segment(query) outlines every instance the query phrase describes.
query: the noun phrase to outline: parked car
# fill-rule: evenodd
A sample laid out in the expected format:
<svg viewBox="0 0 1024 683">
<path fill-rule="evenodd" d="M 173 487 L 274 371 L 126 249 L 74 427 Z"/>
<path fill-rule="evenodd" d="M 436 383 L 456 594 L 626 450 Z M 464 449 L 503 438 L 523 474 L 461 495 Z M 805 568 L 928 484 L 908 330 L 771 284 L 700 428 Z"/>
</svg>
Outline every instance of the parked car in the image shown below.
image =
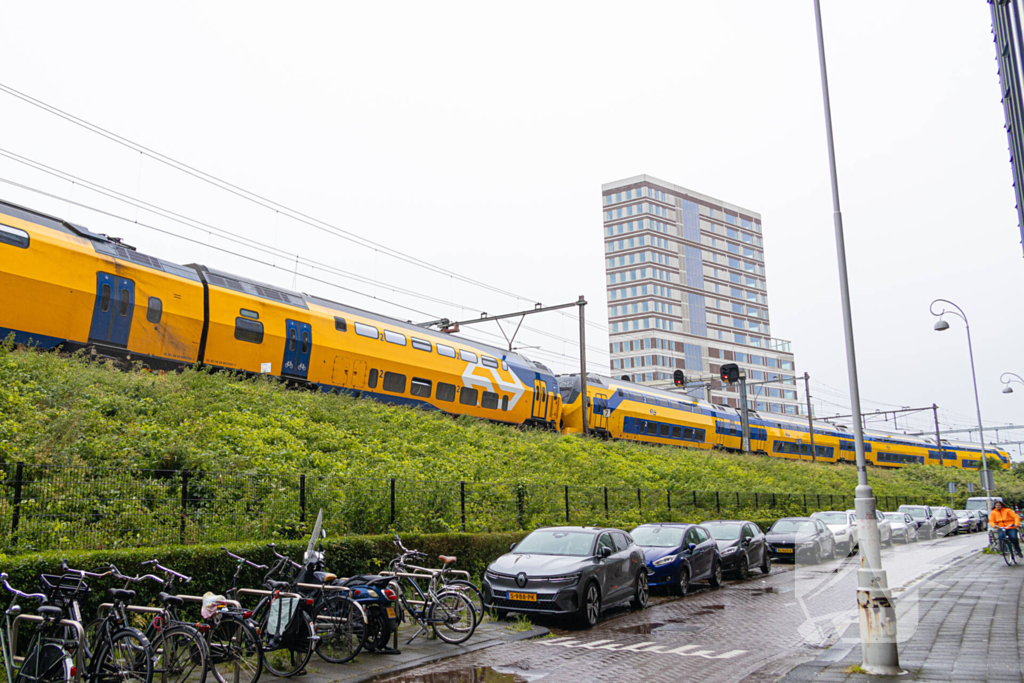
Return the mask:
<svg viewBox="0 0 1024 683">
<path fill-rule="evenodd" d="M 566 526 L 537 529 L 488 566 L 483 579 L 484 604 L 495 609 L 500 618 L 509 612 L 539 613 L 574 616 L 583 627 L 591 627 L 597 623 L 603 611 L 614 605 L 629 602 L 636 608 L 646 607 L 649 594 L 648 578 L 643 551 L 624 530 L 603 528 Z"/>
<path fill-rule="evenodd" d="M 893 539 L 899 539 L 905 544 L 918 541 L 919 538 L 917 526 L 912 517 L 906 512 L 887 512 L 883 514 L 889 522 L 892 530 Z"/>
<path fill-rule="evenodd" d="M 982 510 L 968 510 L 968 512 L 974 516 L 977 523 L 977 529 L 980 531 L 988 531 L 988 515 Z"/>
<path fill-rule="evenodd" d="M 810 518 L 822 520 L 834 536 L 838 555 L 849 556 L 856 552 L 859 546 L 856 515 L 847 511 L 820 511 L 812 514 Z"/>
<path fill-rule="evenodd" d="M 970 511 L 964 510 L 953 510 L 958 522 L 958 532 L 962 532 L 971 533 L 978 530 L 978 523 L 975 517 Z"/>
<path fill-rule="evenodd" d="M 950 507 L 943 506 L 938 506 L 933 509 L 935 513 L 936 521 L 936 535 L 943 537 L 950 535 L 954 535 L 958 533 L 959 526 L 957 518 Z"/>
<path fill-rule="evenodd" d="M 820 562 L 825 559 L 835 558 L 835 537 L 822 521 L 805 517 L 790 517 L 780 519 L 773 524 L 766 534 L 766 539 L 773 559 L 787 559 L 796 562 L 801 556 L 813 562 Z"/>
<path fill-rule="evenodd" d="M 723 566 L 716 542 L 709 530 L 701 525 L 681 523 L 642 524 L 631 531 L 633 538 L 644 553 L 649 583 L 652 587 L 668 587 L 678 595 L 685 595 L 691 582 L 706 580 L 713 588 L 721 585 Z"/>
<path fill-rule="evenodd" d="M 968 510 L 979 510 L 984 514 L 988 514 L 990 511 L 988 500 L 989 499 L 983 496 L 981 497 L 972 497 L 968 498 L 965 507 Z M 991 496 L 991 503 L 993 504 L 997 501 L 1002 502 L 1006 504 L 1002 498 L 997 496 Z"/>
<path fill-rule="evenodd" d="M 744 520 L 715 520 L 702 522 L 701 526 L 709 531 L 716 542 L 721 559 L 723 572 L 732 572 L 742 579 L 747 578 L 751 568 L 758 567 L 763 574 L 769 574 L 771 569 L 771 558 L 764 535 L 755 523 Z"/>
<path fill-rule="evenodd" d="M 880 537 L 880 541 L 883 545 L 891 547 L 893 544 L 893 534 L 891 525 L 888 519 L 876 508 L 875 512 L 878 523 Z M 856 510 L 847 510 L 847 513 L 853 514 L 856 519 Z"/>
<path fill-rule="evenodd" d="M 916 524 L 918 533 L 920 538 L 929 539 L 935 538 L 937 520 L 934 512 L 931 506 L 921 505 L 909 505 L 905 504 L 899 506 L 897 511 L 907 512 Z"/>
</svg>

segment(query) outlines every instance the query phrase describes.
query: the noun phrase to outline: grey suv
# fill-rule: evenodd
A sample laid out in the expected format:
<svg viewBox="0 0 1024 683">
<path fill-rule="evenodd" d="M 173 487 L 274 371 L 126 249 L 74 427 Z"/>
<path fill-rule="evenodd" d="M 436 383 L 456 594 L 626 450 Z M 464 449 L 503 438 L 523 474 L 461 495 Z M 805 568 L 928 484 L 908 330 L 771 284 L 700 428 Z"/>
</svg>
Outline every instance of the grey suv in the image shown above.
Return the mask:
<svg viewBox="0 0 1024 683">
<path fill-rule="evenodd" d="M 907 505 L 906 504 L 898 506 L 898 511 L 909 513 L 917 527 L 919 537 L 926 539 L 933 539 L 936 535 L 937 519 L 931 506 L 921 505 Z"/>
<path fill-rule="evenodd" d="M 575 616 L 581 625 L 589 628 L 597 623 L 603 610 L 620 603 L 630 602 L 637 608 L 646 607 L 649 594 L 648 577 L 644 552 L 624 530 L 606 528 L 565 526 L 537 529 L 488 566 L 483 579 L 483 597 L 485 605 L 494 608 L 500 618 L 511 612 L 538 613 Z"/>
</svg>

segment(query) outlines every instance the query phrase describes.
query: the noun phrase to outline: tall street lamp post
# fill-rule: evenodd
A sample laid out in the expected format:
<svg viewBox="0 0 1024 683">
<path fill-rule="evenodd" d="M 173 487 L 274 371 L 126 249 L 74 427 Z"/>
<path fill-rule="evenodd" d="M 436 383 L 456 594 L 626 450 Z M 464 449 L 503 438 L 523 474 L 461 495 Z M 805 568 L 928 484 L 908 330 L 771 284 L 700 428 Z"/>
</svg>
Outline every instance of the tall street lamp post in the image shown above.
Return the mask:
<svg viewBox="0 0 1024 683">
<path fill-rule="evenodd" d="M 987 509 L 991 513 L 991 493 L 990 489 L 981 412 L 976 377 L 969 323 L 964 311 L 953 302 L 943 299 L 936 299 L 931 304 L 929 310 L 933 316 L 938 316 L 939 320 L 934 324 L 934 330 L 942 332 L 949 329 L 949 324 L 941 317 L 947 313 L 961 318 L 965 323 L 976 405 L 977 413 L 983 475 L 983 482 L 986 493 Z M 941 309 L 937 313 L 936 308 L 937 303 Z M 946 305 L 953 308 L 949 310 Z"/>
<path fill-rule="evenodd" d="M 818 47 L 834 213 L 834 226 L 842 306 L 858 475 L 858 484 L 855 490 L 855 502 L 861 551 L 861 566 L 858 572 L 857 598 L 863 661 L 862 668 L 868 673 L 880 675 L 896 675 L 904 672 L 899 665 L 897 645 L 897 620 L 892 597 L 887 584 L 887 576 L 881 564 L 881 547 L 875 500 L 871 486 L 868 484 L 852 318 L 843 229 L 840 205 L 820 4 L 820 0 L 814 0 Z"/>
</svg>

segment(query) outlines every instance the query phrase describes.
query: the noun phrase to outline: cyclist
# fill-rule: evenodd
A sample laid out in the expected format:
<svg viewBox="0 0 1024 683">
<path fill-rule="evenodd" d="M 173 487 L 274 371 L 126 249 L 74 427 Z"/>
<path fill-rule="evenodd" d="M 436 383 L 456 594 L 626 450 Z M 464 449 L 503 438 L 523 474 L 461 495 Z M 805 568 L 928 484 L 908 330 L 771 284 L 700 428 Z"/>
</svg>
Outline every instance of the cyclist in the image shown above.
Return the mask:
<svg viewBox="0 0 1024 683">
<path fill-rule="evenodd" d="M 1018 539 L 1018 527 L 1020 524 L 1020 519 L 1014 511 L 998 500 L 993 503 L 993 509 L 990 514 L 989 519 L 990 526 L 997 528 L 1000 545 L 1008 538 L 1012 546 L 1018 557 L 1024 559 Z"/>
</svg>

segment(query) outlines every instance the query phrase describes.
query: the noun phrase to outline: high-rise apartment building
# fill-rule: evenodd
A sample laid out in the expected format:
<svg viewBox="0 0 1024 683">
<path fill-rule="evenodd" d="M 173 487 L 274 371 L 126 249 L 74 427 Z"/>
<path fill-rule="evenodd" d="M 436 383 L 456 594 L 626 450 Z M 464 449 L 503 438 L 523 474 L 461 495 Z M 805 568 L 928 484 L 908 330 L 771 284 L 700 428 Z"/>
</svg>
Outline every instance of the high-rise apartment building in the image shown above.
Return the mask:
<svg viewBox="0 0 1024 683">
<path fill-rule="evenodd" d="M 651 385 L 671 385 L 674 370 L 682 369 L 688 380 L 718 374 L 721 365 L 733 361 L 746 371 L 748 382 L 775 379 L 782 381 L 748 388 L 751 407 L 763 412 L 802 414 L 796 390 L 794 361 L 790 342 L 772 338 L 767 295 L 761 217 L 758 213 L 643 174 L 602 185 L 602 189 L 612 375 Z M 690 392 L 717 404 L 739 407 L 738 389 L 714 380 L 708 396 L 700 386 Z"/>
</svg>

